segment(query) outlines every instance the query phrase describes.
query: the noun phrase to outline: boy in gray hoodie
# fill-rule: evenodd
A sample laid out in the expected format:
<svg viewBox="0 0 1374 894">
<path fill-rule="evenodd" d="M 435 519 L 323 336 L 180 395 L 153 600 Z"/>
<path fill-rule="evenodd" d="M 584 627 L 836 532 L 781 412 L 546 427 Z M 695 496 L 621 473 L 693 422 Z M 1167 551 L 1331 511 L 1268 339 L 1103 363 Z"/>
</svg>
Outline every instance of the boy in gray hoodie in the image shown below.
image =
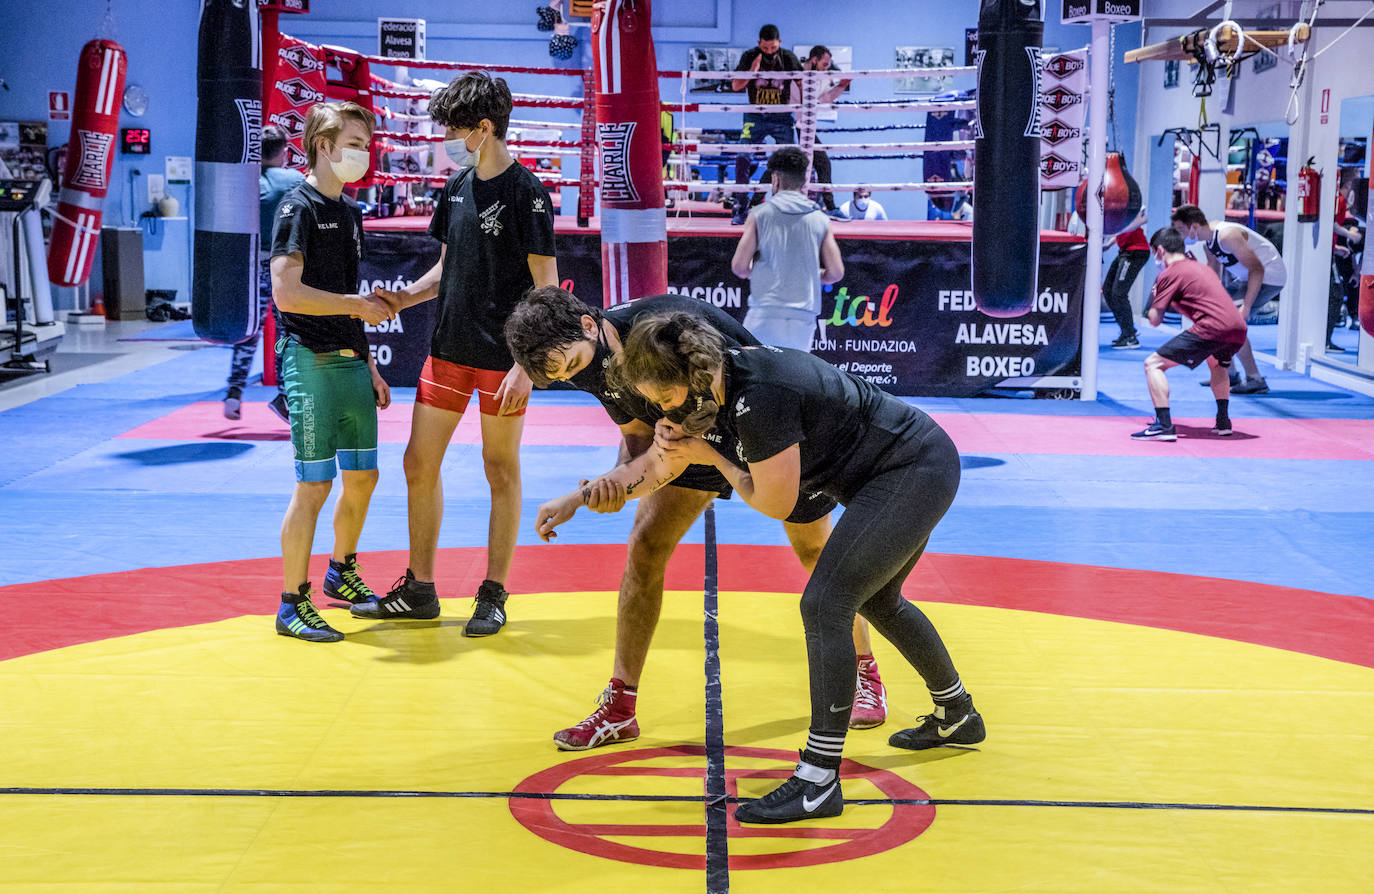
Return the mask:
<svg viewBox="0 0 1374 894">
<path fill-rule="evenodd" d="M 809 351 L 821 307 L 822 285 L 837 282 L 844 274 L 842 258 L 827 215 L 804 193 L 809 165 L 805 153 L 797 147 L 784 147 L 774 152 L 767 163 L 774 191 L 767 202 L 751 210 L 732 260 L 732 271 L 739 277 L 752 280 L 744 326 L 764 344 Z"/>
</svg>

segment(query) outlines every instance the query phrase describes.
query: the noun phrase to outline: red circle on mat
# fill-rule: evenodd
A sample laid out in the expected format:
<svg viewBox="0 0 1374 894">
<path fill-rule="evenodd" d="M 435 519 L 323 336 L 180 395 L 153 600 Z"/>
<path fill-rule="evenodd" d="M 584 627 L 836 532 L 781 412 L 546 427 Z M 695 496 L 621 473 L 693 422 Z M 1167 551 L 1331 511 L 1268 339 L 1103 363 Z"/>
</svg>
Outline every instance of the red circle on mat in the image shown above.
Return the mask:
<svg viewBox="0 0 1374 894">
<path fill-rule="evenodd" d="M 774 853 L 729 855 L 729 869 L 742 870 L 810 866 L 858 859 L 898 847 L 922 834 L 935 819 L 935 807 L 927 804 L 893 804 L 891 817 L 877 828 L 849 828 L 785 825 L 771 826 L 739 825 L 730 810 L 727 830 L 730 838 L 775 838 L 781 841 L 837 839 L 837 844 L 801 850 L 782 850 Z M 649 866 L 705 870 L 705 856 L 635 847 L 611 839 L 637 835 L 660 837 L 705 837 L 705 825 L 671 825 L 571 823 L 556 815 L 553 799 L 513 797 L 509 802 L 512 816 L 528 830 L 550 842 L 589 855 Z M 530 776 L 514 787 L 515 792 L 538 794 L 556 793 L 560 786 L 580 776 L 699 777 L 705 785 L 705 769 L 698 767 L 635 767 L 632 763 L 662 757 L 704 757 L 704 746 L 690 745 L 603 753 L 563 763 Z M 840 768 L 841 779 L 864 778 L 889 799 L 929 800 L 927 793 L 893 772 L 864 765 L 845 759 Z M 738 778 L 773 777 L 783 779 L 789 776 L 797 758 L 795 752 L 776 749 L 726 746 L 728 756 L 773 759 L 785 764 L 785 769 L 726 770 L 727 791 L 733 796 Z"/>
</svg>

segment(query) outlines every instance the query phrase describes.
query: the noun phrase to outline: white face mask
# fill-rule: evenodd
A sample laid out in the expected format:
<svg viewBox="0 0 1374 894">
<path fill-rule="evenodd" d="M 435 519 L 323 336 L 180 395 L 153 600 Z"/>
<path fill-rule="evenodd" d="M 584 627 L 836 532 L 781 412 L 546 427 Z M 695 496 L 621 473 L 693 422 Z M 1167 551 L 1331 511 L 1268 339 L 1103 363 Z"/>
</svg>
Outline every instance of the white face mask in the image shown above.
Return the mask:
<svg viewBox="0 0 1374 894">
<path fill-rule="evenodd" d="M 358 181 L 366 174 L 370 160 L 370 153 L 366 150 L 344 147 L 339 150 L 341 154 L 341 160 L 328 159 L 334 175 L 343 183 L 352 183 Z"/>
<path fill-rule="evenodd" d="M 476 150 L 467 150 L 465 139 L 452 139 L 444 141 L 444 147 L 447 155 L 458 167 L 477 166 L 480 156 L 480 150 L 486 139 L 485 134 Z"/>
<path fill-rule="evenodd" d="M 853 202 L 854 208 L 862 212 L 866 210 L 869 204 L 868 199 L 864 198 L 856 198 Z"/>
</svg>

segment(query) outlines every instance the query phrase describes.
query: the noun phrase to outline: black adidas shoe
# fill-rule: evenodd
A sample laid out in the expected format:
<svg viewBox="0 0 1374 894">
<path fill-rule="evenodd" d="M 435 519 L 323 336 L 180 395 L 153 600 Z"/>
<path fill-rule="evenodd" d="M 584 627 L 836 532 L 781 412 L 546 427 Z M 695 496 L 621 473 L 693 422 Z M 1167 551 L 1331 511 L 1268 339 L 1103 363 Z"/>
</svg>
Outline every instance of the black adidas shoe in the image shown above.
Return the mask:
<svg viewBox="0 0 1374 894">
<path fill-rule="evenodd" d="M 761 798 L 742 803 L 736 808 L 735 819 L 740 822 L 767 824 L 776 824 L 838 816 L 843 812 L 844 803 L 838 776 L 833 774 L 828 782 L 823 784 L 813 783 L 794 774 L 778 788 Z M 803 768 L 799 763 L 797 772 L 802 772 Z"/>
<path fill-rule="evenodd" d="M 355 617 L 373 620 L 408 619 L 430 620 L 438 617 L 441 610 L 433 584 L 422 584 L 416 581 L 411 571 L 407 569 L 406 573 L 384 597 L 371 599 L 351 606 L 350 613 Z"/>
<path fill-rule="evenodd" d="M 984 722 L 969 700 L 966 705 L 958 708 L 935 706 L 934 713 L 918 718 L 918 726 L 900 731 L 890 736 L 889 745 L 910 750 L 921 750 L 944 745 L 973 745 L 983 741 L 986 736 Z"/>
<path fill-rule="evenodd" d="M 498 633 L 506 623 L 507 618 L 504 608 L 509 594 L 500 583 L 487 579 L 482 582 L 476 595 L 476 604 L 471 618 L 463 630 L 464 636 L 471 637 L 489 636 Z"/>
</svg>

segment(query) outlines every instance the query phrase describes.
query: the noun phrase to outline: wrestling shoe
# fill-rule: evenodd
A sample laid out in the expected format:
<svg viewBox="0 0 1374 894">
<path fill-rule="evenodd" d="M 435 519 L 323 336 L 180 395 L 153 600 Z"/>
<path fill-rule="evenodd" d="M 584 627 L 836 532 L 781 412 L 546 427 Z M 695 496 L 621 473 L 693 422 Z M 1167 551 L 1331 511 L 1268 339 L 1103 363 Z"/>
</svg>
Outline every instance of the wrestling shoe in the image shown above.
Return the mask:
<svg viewBox="0 0 1374 894">
<path fill-rule="evenodd" d="M 268 408 L 284 422 L 289 424 L 290 420 L 286 396 L 281 393 L 277 393 L 268 404 Z"/>
<path fill-rule="evenodd" d="M 1114 340 L 1110 346 L 1113 349 L 1119 350 L 1134 349 L 1139 347 L 1138 337 L 1133 334 L 1131 335 L 1123 335 Z"/>
<path fill-rule="evenodd" d="M 838 816 L 843 812 L 844 802 L 837 773 L 799 762 L 793 775 L 776 789 L 761 798 L 742 803 L 736 808 L 735 819 L 740 822 L 774 824 Z"/>
<path fill-rule="evenodd" d="M 506 623 L 507 618 L 504 607 L 509 594 L 500 583 L 488 579 L 483 581 L 478 590 L 476 597 L 476 603 L 472 616 L 463 631 L 463 635 L 469 637 L 489 636 L 498 633 Z"/>
<path fill-rule="evenodd" d="M 350 613 L 355 617 L 372 620 L 411 619 L 430 620 L 437 618 L 440 612 L 439 602 L 433 583 L 417 582 L 409 568 L 405 575 L 397 581 L 385 597 L 375 597 L 351 606 Z"/>
<path fill-rule="evenodd" d="M 329 568 L 322 587 L 325 596 L 351 605 L 377 599 L 376 595 L 360 577 L 361 569 L 356 560 L 356 554 L 348 554 L 342 563 L 330 559 Z"/>
<path fill-rule="evenodd" d="M 876 663 L 876 659 L 871 656 L 865 656 L 858 659 L 857 681 L 852 710 L 848 725 L 852 729 L 867 729 L 879 726 L 885 722 L 887 711 L 885 688 Z"/>
<path fill-rule="evenodd" d="M 1257 378 L 1248 378 L 1239 384 L 1232 384 L 1230 391 L 1233 394 L 1264 394 L 1269 392 L 1269 388 L 1266 381 L 1262 376 Z"/>
<path fill-rule="evenodd" d="M 344 635 L 327 624 L 318 613 L 310 599 L 310 586 L 308 582 L 300 585 L 298 594 L 283 593 L 275 624 L 277 633 L 311 642 L 336 642 L 344 639 Z"/>
<path fill-rule="evenodd" d="M 639 738 L 639 728 L 635 717 L 636 692 L 625 688 L 621 681 L 613 678 L 598 698 L 598 708 L 584 720 L 575 726 L 558 731 L 553 737 L 555 743 L 560 750 L 580 751 L 618 742 L 627 742 Z"/>
<path fill-rule="evenodd" d="M 971 698 L 951 706 L 935 706 L 932 714 L 919 717 L 917 726 L 894 733 L 889 740 L 889 745 L 910 750 L 921 750 L 944 745 L 972 745 L 983 741 L 987 735 L 982 717 L 974 710 Z"/>
<path fill-rule="evenodd" d="M 1177 440 L 1176 428 L 1172 425 L 1162 427 L 1156 419 L 1140 432 L 1132 433 L 1131 438 L 1138 440 L 1152 440 L 1172 442 Z"/>
</svg>

